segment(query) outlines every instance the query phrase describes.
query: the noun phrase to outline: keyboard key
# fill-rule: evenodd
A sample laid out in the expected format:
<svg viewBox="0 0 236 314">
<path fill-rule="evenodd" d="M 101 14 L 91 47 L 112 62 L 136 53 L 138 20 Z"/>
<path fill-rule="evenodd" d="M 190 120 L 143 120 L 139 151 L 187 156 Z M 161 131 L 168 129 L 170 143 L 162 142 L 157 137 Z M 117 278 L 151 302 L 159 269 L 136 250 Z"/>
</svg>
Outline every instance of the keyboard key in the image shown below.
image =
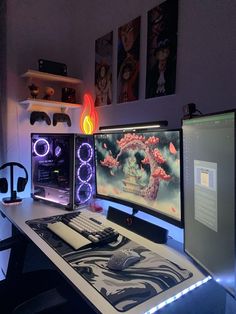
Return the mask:
<svg viewBox="0 0 236 314">
<path fill-rule="evenodd" d="M 97 245 L 104 244 L 115 241 L 118 237 L 119 233 L 114 230 L 113 228 L 105 226 L 104 224 L 95 219 L 91 217 L 89 217 L 80 212 L 75 213 L 66 215 L 62 218 L 62 221 L 68 226 L 75 230 L 83 236 L 87 238 Z"/>
</svg>

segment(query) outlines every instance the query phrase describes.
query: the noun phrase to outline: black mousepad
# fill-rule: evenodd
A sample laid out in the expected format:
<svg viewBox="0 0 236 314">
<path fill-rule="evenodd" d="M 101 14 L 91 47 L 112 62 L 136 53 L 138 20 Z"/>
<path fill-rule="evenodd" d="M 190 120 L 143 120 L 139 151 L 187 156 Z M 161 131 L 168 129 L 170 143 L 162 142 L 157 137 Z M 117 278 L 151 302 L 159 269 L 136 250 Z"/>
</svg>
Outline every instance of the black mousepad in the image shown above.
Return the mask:
<svg viewBox="0 0 236 314">
<path fill-rule="evenodd" d="M 192 273 L 173 262 L 170 261 L 127 238 L 120 234 L 117 241 L 101 247 L 95 247 L 77 251 L 75 250 L 47 228 L 47 223 L 51 222 L 60 221 L 62 217 L 67 215 L 62 215 L 28 221 L 26 223 L 42 238 L 85 279 L 105 298 L 120 312 L 124 312 L 153 297 L 167 290 L 192 277 Z M 121 271 L 112 271 L 106 266 L 109 259 L 116 251 L 122 249 L 131 249 L 138 253 L 141 258 L 139 262 Z"/>
</svg>

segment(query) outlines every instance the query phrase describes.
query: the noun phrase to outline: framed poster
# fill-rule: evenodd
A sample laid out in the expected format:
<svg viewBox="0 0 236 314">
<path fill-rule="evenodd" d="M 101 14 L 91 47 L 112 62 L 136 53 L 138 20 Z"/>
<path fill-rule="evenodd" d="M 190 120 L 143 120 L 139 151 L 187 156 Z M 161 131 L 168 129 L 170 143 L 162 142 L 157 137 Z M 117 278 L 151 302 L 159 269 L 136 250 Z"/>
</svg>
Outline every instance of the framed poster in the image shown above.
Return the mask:
<svg viewBox="0 0 236 314">
<path fill-rule="evenodd" d="M 178 0 L 168 0 L 148 11 L 148 23 L 147 46 L 147 59 L 146 82 L 146 98 L 158 97 L 173 94 L 175 93 L 176 73 L 177 47 L 178 5 Z"/>
<path fill-rule="evenodd" d="M 139 91 L 139 84 L 140 44 L 140 25 L 141 17 L 137 17 L 137 18 L 118 28 L 118 49 L 117 72 L 117 102 L 120 103 L 126 102 L 133 101 L 138 99 Z"/>
<path fill-rule="evenodd" d="M 95 106 L 99 106 L 108 105 L 112 103 L 112 63 L 113 41 L 113 31 L 101 37 L 95 41 Z"/>
</svg>

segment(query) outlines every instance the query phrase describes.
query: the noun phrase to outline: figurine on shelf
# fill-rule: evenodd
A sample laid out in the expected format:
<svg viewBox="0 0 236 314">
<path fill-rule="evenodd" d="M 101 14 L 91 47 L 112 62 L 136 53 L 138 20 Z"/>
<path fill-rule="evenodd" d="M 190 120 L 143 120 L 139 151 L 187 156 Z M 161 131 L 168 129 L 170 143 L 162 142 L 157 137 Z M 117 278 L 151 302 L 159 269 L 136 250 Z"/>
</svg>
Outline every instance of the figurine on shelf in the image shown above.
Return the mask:
<svg viewBox="0 0 236 314">
<path fill-rule="evenodd" d="M 45 100 L 49 100 L 52 95 L 53 97 L 54 93 L 54 89 L 51 87 L 46 87 L 45 90 L 45 96 L 43 97 Z"/>
<path fill-rule="evenodd" d="M 30 86 L 28 86 L 29 89 L 32 97 L 35 98 L 36 98 L 39 93 L 39 87 L 32 83 Z"/>
</svg>

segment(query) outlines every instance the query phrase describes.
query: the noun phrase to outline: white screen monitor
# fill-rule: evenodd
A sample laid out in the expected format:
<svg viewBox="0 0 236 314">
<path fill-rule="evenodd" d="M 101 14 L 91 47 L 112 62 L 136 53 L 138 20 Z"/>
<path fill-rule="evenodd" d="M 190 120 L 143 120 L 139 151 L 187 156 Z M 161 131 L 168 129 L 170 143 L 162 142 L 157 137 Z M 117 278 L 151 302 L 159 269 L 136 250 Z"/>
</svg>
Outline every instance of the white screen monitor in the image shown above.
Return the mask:
<svg viewBox="0 0 236 314">
<path fill-rule="evenodd" d="M 184 176 L 184 205 L 185 211 L 184 218 L 185 224 L 184 237 L 185 251 L 206 270 L 212 275 L 214 279 L 225 287 L 231 294 L 235 295 L 236 288 L 235 277 L 235 254 L 236 250 L 235 243 L 235 230 L 236 226 L 235 221 L 235 111 L 227 111 L 214 114 L 196 117 L 188 120 L 183 120 L 183 154 Z"/>
</svg>

